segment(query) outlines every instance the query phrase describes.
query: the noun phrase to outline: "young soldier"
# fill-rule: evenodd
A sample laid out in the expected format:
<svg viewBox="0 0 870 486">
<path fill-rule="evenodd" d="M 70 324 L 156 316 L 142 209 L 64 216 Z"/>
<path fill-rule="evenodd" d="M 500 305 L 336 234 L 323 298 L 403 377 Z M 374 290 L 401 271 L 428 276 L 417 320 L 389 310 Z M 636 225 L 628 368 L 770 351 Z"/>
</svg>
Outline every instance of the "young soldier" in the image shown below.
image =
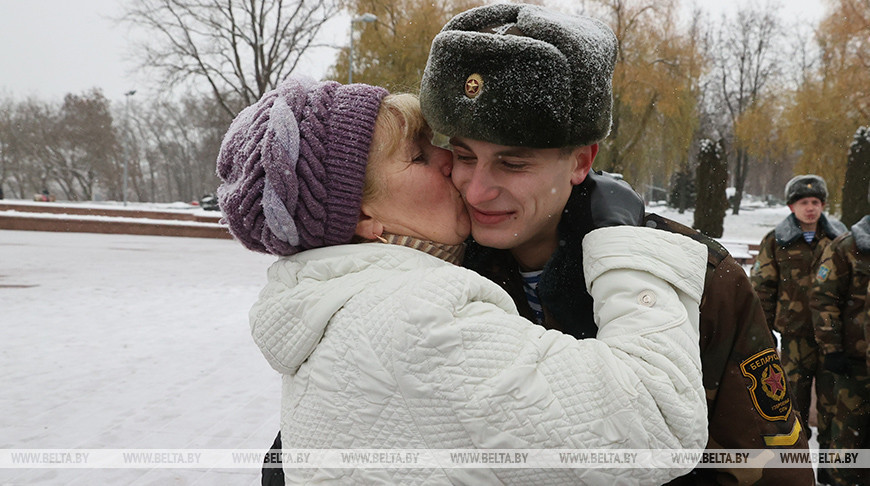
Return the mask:
<svg viewBox="0 0 870 486">
<path fill-rule="evenodd" d="M 824 215 L 827 193 L 826 183 L 821 177 L 814 175 L 800 175 L 793 178 L 785 185 L 785 198 L 792 213 L 763 238 L 758 257 L 752 269 L 751 280 L 760 299 L 770 329 L 778 331 L 781 336 L 781 357 L 804 429 L 810 434 L 807 421 L 809 417 L 812 385 L 815 377 L 818 418 L 818 441 L 821 449 L 829 448 L 829 425 L 833 412 L 833 375 L 825 371 L 818 350 L 813 330 L 812 317 L 809 307 L 809 294 L 821 254 L 834 238 L 846 231 L 845 225 Z"/>
<path fill-rule="evenodd" d="M 612 224 L 639 224 L 688 235 L 708 246 L 709 255 L 701 314 L 701 357 L 708 404 L 709 448 L 776 449 L 807 450 L 806 438 L 793 410 L 785 378 L 758 300 L 743 269 L 719 244 L 684 226 L 652 214 L 641 217 L 642 204 L 634 192 L 604 175 L 590 171 L 599 143 L 609 132 L 611 120 L 611 85 L 617 42 L 609 28 L 598 20 L 564 15 L 531 5 L 499 4 L 470 10 L 454 17 L 434 40 L 421 86 L 422 111 L 434 129 L 448 139 L 454 152 L 453 180 L 462 194 L 472 217 L 472 237 L 465 264 L 500 284 L 511 294 L 521 314 L 544 325 L 582 338 L 596 335 L 592 309 L 598 307 L 585 288 L 581 260 L 595 250 L 582 247 L 583 237 L 595 227 Z M 812 470 L 767 468 L 760 464 L 757 468 L 700 468 L 675 482 L 681 484 L 813 484 Z M 637 298 L 652 305 L 657 296 L 642 292 Z"/>
<path fill-rule="evenodd" d="M 867 366 L 870 359 L 867 343 L 870 326 L 870 313 L 864 308 L 869 306 L 867 295 L 870 282 L 870 215 L 866 215 L 847 232 L 834 240 L 823 252 L 811 295 L 810 302 L 816 339 L 824 356 L 824 367 L 836 375 L 834 383 L 835 411 L 830 428 L 830 449 L 867 449 L 870 445 L 870 371 Z M 835 468 L 829 471 L 835 484 L 868 484 L 870 477 L 866 469 Z"/>
</svg>

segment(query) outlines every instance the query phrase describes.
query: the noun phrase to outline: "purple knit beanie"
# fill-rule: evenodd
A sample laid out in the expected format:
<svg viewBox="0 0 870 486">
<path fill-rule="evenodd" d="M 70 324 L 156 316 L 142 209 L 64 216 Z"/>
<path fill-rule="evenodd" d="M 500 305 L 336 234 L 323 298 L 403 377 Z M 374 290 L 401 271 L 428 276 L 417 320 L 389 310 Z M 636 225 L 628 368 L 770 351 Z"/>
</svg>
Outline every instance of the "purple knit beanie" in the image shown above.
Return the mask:
<svg viewBox="0 0 870 486">
<path fill-rule="evenodd" d="M 361 84 L 343 85 L 335 81 L 317 82 L 302 78 L 289 78 L 239 114 L 233 122 L 223 140 L 217 163 L 217 172 L 223 183 L 217 190 L 220 207 L 234 237 L 250 250 L 285 256 L 308 249 L 350 242 L 358 222 L 366 167 L 375 122 L 382 99 L 388 94 L 385 89 Z"/>
</svg>

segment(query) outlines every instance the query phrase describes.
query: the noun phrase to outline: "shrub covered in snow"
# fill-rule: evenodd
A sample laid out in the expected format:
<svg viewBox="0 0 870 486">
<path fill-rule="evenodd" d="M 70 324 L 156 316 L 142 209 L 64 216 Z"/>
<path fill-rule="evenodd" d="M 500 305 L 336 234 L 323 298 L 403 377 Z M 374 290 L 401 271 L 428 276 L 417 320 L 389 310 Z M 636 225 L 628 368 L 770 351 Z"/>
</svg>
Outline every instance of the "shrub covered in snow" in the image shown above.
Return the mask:
<svg viewBox="0 0 870 486">
<path fill-rule="evenodd" d="M 862 126 L 857 129 L 850 147 L 842 195 L 842 222 L 848 226 L 854 224 L 865 215 L 870 214 L 870 187 L 870 138 L 870 127 Z"/>
<path fill-rule="evenodd" d="M 728 200 L 726 194 L 727 178 L 728 174 L 727 164 L 721 144 L 704 138 L 700 143 L 700 149 L 696 183 L 697 191 L 696 207 L 693 227 L 711 237 L 717 238 L 722 237 L 725 214 L 728 207 Z"/>
</svg>

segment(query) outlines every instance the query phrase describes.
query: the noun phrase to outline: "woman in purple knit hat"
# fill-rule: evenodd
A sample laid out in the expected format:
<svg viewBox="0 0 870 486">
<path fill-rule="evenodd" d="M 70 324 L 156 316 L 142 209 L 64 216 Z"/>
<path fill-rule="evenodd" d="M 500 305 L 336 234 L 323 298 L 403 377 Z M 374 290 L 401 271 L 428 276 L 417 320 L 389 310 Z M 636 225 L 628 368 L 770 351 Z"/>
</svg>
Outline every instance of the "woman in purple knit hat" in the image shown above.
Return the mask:
<svg viewBox="0 0 870 486">
<path fill-rule="evenodd" d="M 247 248 L 281 257 L 268 269 L 268 282 L 250 313 L 252 336 L 270 365 L 282 375 L 281 436 L 284 450 L 303 451 L 282 465 L 287 482 L 474 484 L 513 483 L 661 483 L 692 470 L 693 463 L 681 468 L 549 469 L 531 461 L 521 467 L 467 467 L 429 461 L 445 450 L 564 449 L 702 449 L 706 442 L 706 413 L 700 369 L 697 320 L 706 259 L 705 247 L 685 237 L 648 228 L 622 226 L 595 230 L 585 238 L 585 277 L 597 307 L 598 338 L 580 341 L 520 318 L 510 297 L 496 284 L 459 266 L 470 227 L 463 203 L 450 180 L 452 154 L 429 143 L 430 134 L 413 95 L 390 95 L 382 88 L 291 78 L 238 115 L 225 137 L 218 160 L 220 205 L 233 236 Z M 389 467 L 349 467 L 327 452 L 371 448 L 418 461 Z M 638 239 L 684 257 L 662 258 L 632 249 Z"/>
</svg>

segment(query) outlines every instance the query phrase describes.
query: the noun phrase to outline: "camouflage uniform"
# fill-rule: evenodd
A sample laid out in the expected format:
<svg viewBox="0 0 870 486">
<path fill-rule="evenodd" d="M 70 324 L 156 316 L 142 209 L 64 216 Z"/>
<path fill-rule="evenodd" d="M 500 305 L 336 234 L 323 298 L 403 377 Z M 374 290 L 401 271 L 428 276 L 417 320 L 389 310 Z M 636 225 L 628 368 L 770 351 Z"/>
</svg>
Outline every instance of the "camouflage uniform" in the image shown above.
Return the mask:
<svg viewBox="0 0 870 486">
<path fill-rule="evenodd" d="M 831 353 L 843 353 L 848 360 L 848 369 L 845 374 L 837 374 L 834 391 L 836 396 L 836 410 L 831 427 L 831 448 L 864 449 L 870 447 L 870 377 L 867 361 L 867 338 L 865 334 L 867 314 L 865 306 L 870 278 L 870 214 L 851 228 L 850 232 L 835 239 L 823 253 L 812 291 L 810 302 L 817 341 L 822 352 L 830 358 Z M 831 473 L 842 484 L 867 484 L 870 478 L 865 469 L 834 469 Z"/>
<path fill-rule="evenodd" d="M 801 416 L 802 424 L 808 435 L 810 430 L 808 424 L 813 380 L 816 379 L 819 443 L 822 450 L 829 447 L 829 424 L 834 412 L 833 391 L 833 375 L 820 364 L 820 357 L 813 330 L 812 317 L 809 307 L 809 294 L 820 256 L 833 239 L 846 231 L 845 225 L 821 215 L 813 240 L 808 243 L 804 238 L 800 223 L 794 213 L 790 215 L 762 239 L 759 253 L 751 272 L 751 281 L 760 300 L 769 327 L 779 332 L 781 336 L 781 353 L 782 363 L 795 397 L 795 406 Z"/>
<path fill-rule="evenodd" d="M 807 439 L 792 408 L 790 395 L 761 306 L 742 267 L 716 242 L 687 227 L 650 213 L 645 219 L 645 225 L 689 236 L 705 244 L 709 251 L 706 280 L 700 310 L 700 341 L 703 379 L 706 390 L 708 410 L 709 449 L 729 448 L 807 450 Z M 578 338 L 594 337 L 597 330 L 593 320 L 591 296 L 586 292 L 582 266 L 582 237 L 593 229 L 588 200 L 586 182 L 574 188 L 559 225 L 560 246 L 545 266 L 537 289 L 544 308 L 544 327 L 563 331 Z M 670 484 L 691 485 L 728 484 L 813 485 L 813 469 L 749 468 L 723 469 L 699 468 Z M 509 251 L 482 247 L 471 242 L 468 248 L 464 264 L 501 285 L 512 297 L 522 315 L 534 321 L 535 317 L 526 298 L 518 266 Z"/>
</svg>

